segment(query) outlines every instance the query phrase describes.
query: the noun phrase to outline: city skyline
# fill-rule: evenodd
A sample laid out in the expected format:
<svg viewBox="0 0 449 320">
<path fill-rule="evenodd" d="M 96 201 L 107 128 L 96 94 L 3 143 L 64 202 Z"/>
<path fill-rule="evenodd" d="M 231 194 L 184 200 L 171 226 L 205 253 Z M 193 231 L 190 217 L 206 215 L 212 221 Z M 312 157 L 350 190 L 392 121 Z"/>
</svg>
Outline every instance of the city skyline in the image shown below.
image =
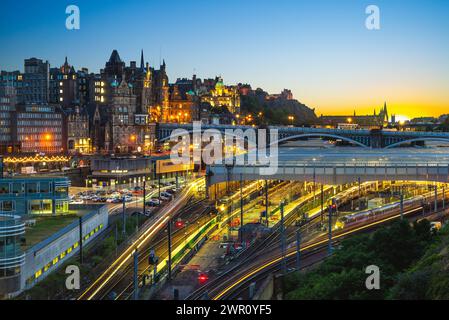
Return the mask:
<svg viewBox="0 0 449 320">
<path fill-rule="evenodd" d="M 447 264 L 449 257 L 449 57 L 449 0 L 240 0 L 218 1 L 205 0 L 51 1 L 3 1 L 0 5 L 0 251 L 0 301 L 16 300 L 89 301 L 144 301 L 167 316 L 268 316 L 287 310 L 285 301 L 336 300 L 449 300 Z"/>
<path fill-rule="evenodd" d="M 77 70 L 86 66 L 91 72 L 99 72 L 113 49 L 117 49 L 124 61 L 138 60 L 141 48 L 152 66 L 157 66 L 164 58 L 169 66 L 167 72 L 171 83 L 177 78 L 190 77 L 195 72 L 201 79 L 222 75 L 227 84 L 248 83 L 255 88 L 260 87 L 270 92 L 280 92 L 284 88 L 291 89 L 296 99 L 315 109 L 316 115 L 329 114 L 370 114 L 387 100 L 391 112 L 408 117 L 438 116 L 446 112 L 449 95 L 445 89 L 449 83 L 448 74 L 449 68 L 445 60 L 449 50 L 443 40 L 446 35 L 448 4 L 443 1 L 433 1 L 430 5 L 424 1 L 411 1 L 406 6 L 396 1 L 377 1 L 381 14 L 381 30 L 372 31 L 365 29 L 365 7 L 370 4 L 365 1 L 344 2 L 337 5 L 329 1 L 301 2 L 283 1 L 279 5 L 263 2 L 258 5 L 254 2 L 224 4 L 200 2 L 185 4 L 176 1 L 171 3 L 133 1 L 125 6 L 120 4 L 77 2 L 81 13 L 81 29 L 74 31 L 65 30 L 66 3 L 51 6 L 31 4 L 19 12 L 17 5 L 8 1 L 4 4 L 7 14 L 0 23 L 0 30 L 8 30 L 8 34 L 0 33 L 0 39 L 7 49 L 0 53 L 0 69 L 5 70 L 23 70 L 22 59 L 33 57 L 49 60 L 52 66 L 61 66 L 66 55 Z M 150 26 L 146 21 L 145 11 L 152 17 Z M 45 46 L 39 45 L 44 35 L 47 40 Z M 145 17 L 140 19 L 132 19 L 132 15 Z M 186 31 L 178 26 L 187 24 Z M 269 18 L 270 25 L 262 23 Z"/>
</svg>

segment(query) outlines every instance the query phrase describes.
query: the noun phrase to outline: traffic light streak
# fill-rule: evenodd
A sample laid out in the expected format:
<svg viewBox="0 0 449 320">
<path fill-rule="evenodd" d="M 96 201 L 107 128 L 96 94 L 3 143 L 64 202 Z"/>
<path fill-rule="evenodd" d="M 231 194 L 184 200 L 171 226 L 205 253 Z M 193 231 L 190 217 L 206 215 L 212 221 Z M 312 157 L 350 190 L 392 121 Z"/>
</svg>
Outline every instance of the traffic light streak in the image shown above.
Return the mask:
<svg viewBox="0 0 449 320">
<path fill-rule="evenodd" d="M 82 293 L 78 300 L 83 299 L 92 300 L 99 292 L 114 276 L 131 258 L 135 249 L 140 249 L 155 233 L 160 231 L 170 218 L 171 214 L 181 202 L 187 199 L 197 185 L 203 180 L 199 179 L 190 184 L 185 193 L 179 199 L 179 201 L 174 202 L 170 207 L 166 208 L 167 213 L 161 217 L 152 225 L 140 235 L 140 237 L 134 241 L 134 243 L 127 248 L 111 265 L 91 286 Z M 95 288 L 95 289 L 90 295 L 89 292 Z"/>
</svg>

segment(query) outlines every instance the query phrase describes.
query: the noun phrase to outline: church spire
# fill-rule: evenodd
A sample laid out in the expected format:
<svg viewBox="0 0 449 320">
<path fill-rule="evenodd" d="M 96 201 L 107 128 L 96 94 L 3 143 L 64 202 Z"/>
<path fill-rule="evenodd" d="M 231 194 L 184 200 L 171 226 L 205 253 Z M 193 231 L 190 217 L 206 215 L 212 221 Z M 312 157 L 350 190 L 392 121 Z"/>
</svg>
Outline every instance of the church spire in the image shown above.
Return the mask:
<svg viewBox="0 0 449 320">
<path fill-rule="evenodd" d="M 144 57 L 143 48 L 141 51 L 141 56 L 140 69 L 143 71 L 145 68 Z"/>
</svg>

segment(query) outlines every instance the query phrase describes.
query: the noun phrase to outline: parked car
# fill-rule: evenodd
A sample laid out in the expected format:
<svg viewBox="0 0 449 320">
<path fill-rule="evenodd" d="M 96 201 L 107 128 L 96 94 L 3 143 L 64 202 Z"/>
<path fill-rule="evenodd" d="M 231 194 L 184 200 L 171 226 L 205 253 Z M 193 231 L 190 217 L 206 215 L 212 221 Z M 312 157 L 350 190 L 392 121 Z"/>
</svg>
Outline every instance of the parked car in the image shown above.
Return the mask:
<svg viewBox="0 0 449 320">
<path fill-rule="evenodd" d="M 156 207 L 160 205 L 160 204 L 159 200 L 149 200 L 151 201 L 147 201 L 146 204 L 148 206 L 152 207 Z"/>
<path fill-rule="evenodd" d="M 161 192 L 161 196 L 171 199 L 173 196 L 174 195 L 170 193 L 163 191 L 165 192 Z"/>
</svg>

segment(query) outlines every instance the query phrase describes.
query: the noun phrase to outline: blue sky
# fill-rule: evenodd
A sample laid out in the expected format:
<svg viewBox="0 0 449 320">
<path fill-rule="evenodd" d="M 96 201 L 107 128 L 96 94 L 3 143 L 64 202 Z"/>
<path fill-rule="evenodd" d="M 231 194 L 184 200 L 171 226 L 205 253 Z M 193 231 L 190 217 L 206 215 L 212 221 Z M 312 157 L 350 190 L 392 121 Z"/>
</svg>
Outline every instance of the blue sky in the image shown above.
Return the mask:
<svg viewBox="0 0 449 320">
<path fill-rule="evenodd" d="M 23 59 L 33 56 L 49 60 L 52 66 L 62 65 L 65 55 L 76 68 L 85 67 L 98 73 L 114 48 L 126 62 L 140 59 L 140 50 L 144 49 L 146 60 L 157 67 L 162 57 L 166 60 L 170 80 L 174 81 L 177 77 L 189 77 L 195 72 L 201 78 L 222 75 L 226 83 L 248 82 L 271 92 L 277 92 L 290 87 L 297 99 L 317 109 L 317 113 L 349 113 L 355 108 L 362 113 L 372 112 L 373 108 L 379 108 L 386 99 L 393 112 L 413 116 L 423 113 L 438 115 L 449 107 L 449 1 L 445 0 L 373 0 L 369 1 L 355 0 L 280 0 L 276 1 L 236 0 L 225 1 L 197 0 L 59 1 L 18 1 L 2 0 L 0 4 L 0 69 L 7 70 L 23 69 Z M 65 7 L 70 4 L 78 4 L 81 14 L 81 30 L 69 31 L 65 28 Z M 370 31 L 365 28 L 365 7 L 373 3 L 380 8 L 381 31 Z"/>
</svg>

